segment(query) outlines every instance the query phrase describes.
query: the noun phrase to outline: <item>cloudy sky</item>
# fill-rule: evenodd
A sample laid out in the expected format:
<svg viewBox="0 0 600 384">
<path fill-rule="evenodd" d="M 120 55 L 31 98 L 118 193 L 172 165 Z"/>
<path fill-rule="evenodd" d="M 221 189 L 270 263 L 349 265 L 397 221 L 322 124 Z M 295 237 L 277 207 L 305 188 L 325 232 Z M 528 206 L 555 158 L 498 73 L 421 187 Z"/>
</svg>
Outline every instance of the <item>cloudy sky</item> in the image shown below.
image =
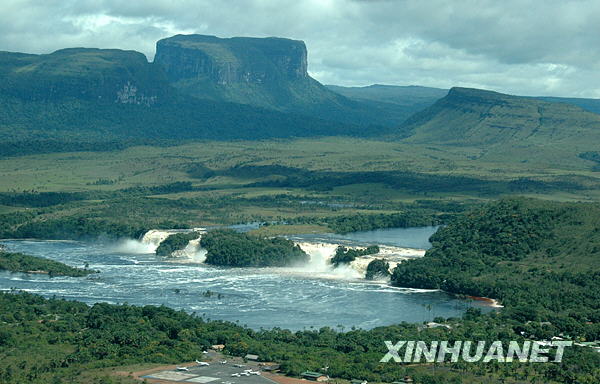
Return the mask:
<svg viewBox="0 0 600 384">
<path fill-rule="evenodd" d="M 0 7 L 0 50 L 36 53 L 47 53 L 60 48 L 76 46 L 133 49 L 143 52 L 152 60 L 156 40 L 179 33 L 196 33 L 223 36 L 277 36 L 304 40 L 309 48 L 309 72 L 322 83 L 355 86 L 377 83 L 400 85 L 421 85 L 445 88 L 457 85 L 490 89 L 513 94 L 600 97 L 600 0 L 455 0 L 129 0 L 2 0 Z"/>
</svg>

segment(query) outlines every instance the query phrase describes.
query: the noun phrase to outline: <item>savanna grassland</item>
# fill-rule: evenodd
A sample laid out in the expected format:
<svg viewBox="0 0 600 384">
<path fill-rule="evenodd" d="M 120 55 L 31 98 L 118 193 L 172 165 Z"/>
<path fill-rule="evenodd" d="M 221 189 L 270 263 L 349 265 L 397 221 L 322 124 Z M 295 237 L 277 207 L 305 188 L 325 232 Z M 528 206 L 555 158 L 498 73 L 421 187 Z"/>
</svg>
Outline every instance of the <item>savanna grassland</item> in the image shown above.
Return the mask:
<svg viewBox="0 0 600 384">
<path fill-rule="evenodd" d="M 525 156 L 516 152 L 511 155 L 472 147 L 433 146 L 337 137 L 332 138 L 258 141 L 254 142 L 195 142 L 178 146 L 156 147 L 145 146 L 105 152 L 53 153 L 0 159 L 0 174 L 3 181 L 0 185 L 0 214 L 9 214 L 11 219 L 3 222 L 5 237 L 38 237 L 46 228 L 22 228 L 21 234 L 14 230 L 28 223 L 50 223 L 67 220 L 79 220 L 82 235 L 121 232 L 125 235 L 136 235 L 139 231 L 153 227 L 187 227 L 262 221 L 273 221 L 299 225 L 312 225 L 311 231 L 331 230 L 331 217 L 408 212 L 426 216 L 452 214 L 491 199 L 516 195 L 563 201 L 596 201 L 600 196 L 600 179 L 591 162 L 568 152 L 563 157 L 542 151 L 543 156 Z M 279 228 L 288 234 L 292 228 Z M 118 223 L 118 228 L 104 228 Z M 92 228 L 101 220 L 100 228 Z"/>
<path fill-rule="evenodd" d="M 0 160 L 0 171 L 4 181 L 0 187 L 3 191 L 35 189 L 41 191 L 111 190 L 142 185 L 162 184 L 185 180 L 199 182 L 186 173 L 186 166 L 198 163 L 212 169 L 223 169 L 243 165 L 269 165 L 274 164 L 317 171 L 337 171 L 341 172 L 362 171 L 407 171 L 441 175 L 453 174 L 485 179 L 505 180 L 522 177 L 541 179 L 576 176 L 595 179 L 600 176 L 593 169 L 594 162 L 575 156 L 572 149 L 560 148 L 550 151 L 542 151 L 534 147 L 527 150 L 517 148 L 511 151 L 497 151 L 472 147 L 408 144 L 396 141 L 371 140 L 354 138 L 333 137 L 329 138 L 224 142 L 218 141 L 196 142 L 177 146 L 159 147 L 145 146 L 105 152 L 86 152 L 47 154 L 4 158 Z M 223 177 L 201 184 L 206 186 L 235 187 L 241 181 Z M 98 181 L 103 179 L 116 182 L 105 185 Z"/>
</svg>

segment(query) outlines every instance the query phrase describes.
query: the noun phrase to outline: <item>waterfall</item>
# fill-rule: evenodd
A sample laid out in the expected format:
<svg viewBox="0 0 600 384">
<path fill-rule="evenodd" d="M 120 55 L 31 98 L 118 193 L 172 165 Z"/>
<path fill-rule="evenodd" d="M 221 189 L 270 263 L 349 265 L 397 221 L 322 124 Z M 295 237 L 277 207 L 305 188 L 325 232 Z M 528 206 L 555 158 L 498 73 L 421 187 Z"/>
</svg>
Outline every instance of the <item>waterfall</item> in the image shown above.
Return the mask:
<svg viewBox="0 0 600 384">
<path fill-rule="evenodd" d="M 119 253 L 132 254 L 147 254 L 154 253 L 157 247 L 151 243 L 145 243 L 140 240 L 130 239 L 122 239 L 115 244 L 111 246 L 111 250 Z"/>
<path fill-rule="evenodd" d="M 425 254 L 425 250 L 387 246 L 380 246 L 380 253 L 358 257 L 348 265 L 341 265 L 334 268 L 330 262 L 334 255 L 338 246 L 343 244 L 346 248 L 353 249 L 363 249 L 366 247 L 356 246 L 350 246 L 346 244 L 319 242 L 300 241 L 294 243 L 310 256 L 309 264 L 303 267 L 307 272 L 322 273 L 327 273 L 335 277 L 358 278 L 362 278 L 365 276 L 367 267 L 370 262 L 375 259 L 384 259 L 390 264 L 390 273 L 401 261 L 412 258 L 421 257 Z"/>
<path fill-rule="evenodd" d="M 177 233 L 177 231 L 171 230 L 150 230 L 144 234 L 141 239 L 141 243 L 146 244 L 153 245 L 156 249 L 160 244 L 163 241 L 171 234 Z"/>
<path fill-rule="evenodd" d="M 154 253 L 161 242 L 165 240 L 169 235 L 175 233 L 182 232 L 185 230 L 149 230 L 139 239 L 123 239 L 119 241 L 112 247 L 114 251 L 121 253 L 134 254 L 147 254 Z"/>
<path fill-rule="evenodd" d="M 330 261 L 333 257 L 338 246 L 337 244 L 327 243 L 296 242 L 295 244 L 299 246 L 310 257 L 309 264 L 304 267 L 315 272 L 328 272 L 331 268 Z"/>
<path fill-rule="evenodd" d="M 127 240 L 122 243 L 126 248 L 132 250 L 132 253 L 154 253 L 160 244 L 172 234 L 180 233 L 197 232 L 201 234 L 206 233 L 206 228 L 194 228 L 192 229 L 171 229 L 165 230 L 153 229 L 148 231 L 138 240 Z M 173 257 L 178 257 L 196 259 L 200 251 L 200 238 L 190 241 L 186 248 L 173 253 Z M 141 252 L 135 252 L 135 250 L 139 250 Z"/>
<path fill-rule="evenodd" d="M 350 245 L 346 243 L 324 241 L 320 239 L 314 241 L 301 239 L 294 243 L 310 256 L 308 264 L 296 266 L 294 270 L 298 272 L 330 278 L 353 279 L 364 278 L 368 264 L 375 259 L 384 259 L 390 264 L 390 271 L 399 263 L 406 259 L 422 257 L 426 250 L 379 245 L 380 253 L 358 257 L 350 264 L 333 267 L 331 260 L 335 254 L 337 248 L 341 245 L 350 249 L 364 249 L 366 246 Z M 170 235 L 177 233 L 198 232 L 202 235 L 207 231 L 203 228 L 195 228 L 193 229 L 174 229 L 162 230 L 154 229 L 147 232 L 138 240 L 127 240 L 121 244 L 123 248 L 127 248 L 129 253 L 153 253 L 160 244 Z M 181 259 L 185 259 L 192 262 L 201 263 L 206 260 L 206 250 L 200 248 L 201 237 L 190 241 L 184 249 L 173 252 L 172 256 Z"/>
<path fill-rule="evenodd" d="M 178 250 L 172 253 L 172 257 L 189 259 L 191 261 L 201 263 L 205 261 L 207 253 L 205 249 L 200 249 L 200 243 L 201 237 L 195 240 L 191 240 L 185 248 L 181 250 Z"/>
</svg>

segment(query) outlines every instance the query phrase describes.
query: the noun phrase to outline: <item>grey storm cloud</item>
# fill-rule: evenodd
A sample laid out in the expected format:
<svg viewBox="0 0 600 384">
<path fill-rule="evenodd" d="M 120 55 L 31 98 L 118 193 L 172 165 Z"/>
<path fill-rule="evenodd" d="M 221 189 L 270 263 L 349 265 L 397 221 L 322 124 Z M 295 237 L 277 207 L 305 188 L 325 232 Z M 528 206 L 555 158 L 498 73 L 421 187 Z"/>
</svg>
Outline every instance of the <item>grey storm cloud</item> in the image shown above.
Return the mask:
<svg viewBox="0 0 600 384">
<path fill-rule="evenodd" d="M 140 50 L 152 60 L 156 40 L 179 33 L 197 33 L 221 36 L 277 36 L 305 40 L 309 51 L 309 72 L 325 84 L 360 85 L 379 83 L 403 85 L 414 84 L 439 87 L 464 86 L 492 89 L 513 94 L 600 97 L 600 2 L 596 0 L 542 1 L 507 0 L 503 1 L 479 0 L 442 1 L 394 0 L 152 0 L 141 1 L 102 0 L 3 0 L 0 9 L 0 50 L 36 53 L 47 53 L 61 48 L 78 46 Z"/>
</svg>

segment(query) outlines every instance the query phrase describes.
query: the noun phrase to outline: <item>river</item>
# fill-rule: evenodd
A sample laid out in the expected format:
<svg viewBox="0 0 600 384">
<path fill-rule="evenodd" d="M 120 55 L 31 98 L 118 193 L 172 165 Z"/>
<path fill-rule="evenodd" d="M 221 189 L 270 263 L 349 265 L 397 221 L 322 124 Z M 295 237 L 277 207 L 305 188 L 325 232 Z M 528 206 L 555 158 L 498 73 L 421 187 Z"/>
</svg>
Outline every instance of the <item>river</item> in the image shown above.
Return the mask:
<svg viewBox="0 0 600 384">
<path fill-rule="evenodd" d="M 19 240 L 2 240 L 7 250 L 45 257 L 74 266 L 82 266 L 87 262 L 92 269 L 102 272 L 84 278 L 54 277 L 43 275 L 0 272 L 0 289 L 7 290 L 13 288 L 43 295 L 79 300 L 91 304 L 97 302 L 162 305 L 197 313 L 211 319 L 235 321 L 256 329 L 278 327 L 296 330 L 327 326 L 339 329 L 348 329 L 352 327 L 369 328 L 401 322 L 419 322 L 431 320 L 436 316 L 460 316 L 470 305 L 487 309 L 480 303 L 472 303 L 457 299 L 443 292 L 407 289 L 391 287 L 386 282 L 368 282 L 355 276 L 312 268 L 308 266 L 295 268 L 229 268 L 215 267 L 189 260 L 169 261 L 155 255 L 131 241 L 111 243 L 92 242 Z M 427 238 L 435 231 L 435 227 L 372 231 L 347 235 L 294 236 L 296 240 L 308 242 L 326 240 L 362 244 L 384 244 L 410 248 L 428 248 Z"/>
</svg>

